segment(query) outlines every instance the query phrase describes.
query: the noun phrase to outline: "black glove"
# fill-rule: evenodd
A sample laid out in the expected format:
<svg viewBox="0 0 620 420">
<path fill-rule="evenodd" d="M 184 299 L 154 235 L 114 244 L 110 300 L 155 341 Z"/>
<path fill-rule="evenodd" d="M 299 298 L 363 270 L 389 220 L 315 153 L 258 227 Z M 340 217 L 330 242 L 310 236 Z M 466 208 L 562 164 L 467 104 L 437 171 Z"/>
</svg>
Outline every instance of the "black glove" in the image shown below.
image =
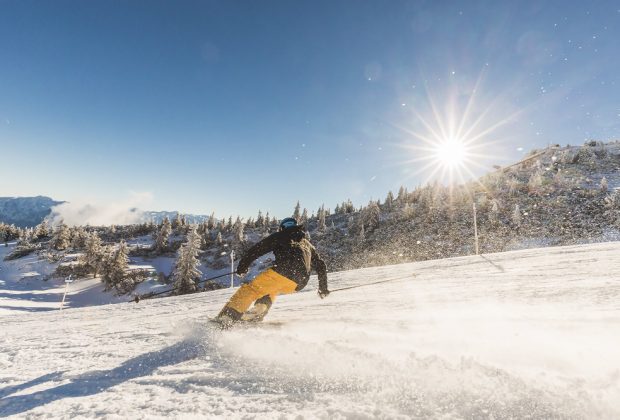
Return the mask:
<svg viewBox="0 0 620 420">
<path fill-rule="evenodd" d="M 329 296 L 330 292 L 330 291 L 326 289 L 324 290 L 320 290 L 319 289 L 318 294 L 321 299 L 323 299 L 328 296 Z"/>
<path fill-rule="evenodd" d="M 238 266 L 236 270 L 236 273 L 239 277 L 243 277 L 248 271 L 248 267 Z"/>
</svg>

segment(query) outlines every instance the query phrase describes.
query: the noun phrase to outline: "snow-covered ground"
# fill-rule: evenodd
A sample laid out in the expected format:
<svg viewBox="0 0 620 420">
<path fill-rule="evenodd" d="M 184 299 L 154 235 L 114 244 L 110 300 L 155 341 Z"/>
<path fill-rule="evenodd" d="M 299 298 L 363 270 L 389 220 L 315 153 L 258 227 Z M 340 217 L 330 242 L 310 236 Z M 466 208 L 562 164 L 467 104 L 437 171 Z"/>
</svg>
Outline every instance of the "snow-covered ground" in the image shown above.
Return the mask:
<svg viewBox="0 0 620 420">
<path fill-rule="evenodd" d="M 221 332 L 210 327 L 206 320 L 217 313 L 232 291 L 226 290 L 155 300 L 35 313 L 18 311 L 0 318 L 0 416 L 41 417 L 182 418 L 392 418 L 620 418 L 620 242 L 580 246 L 525 250 L 498 254 L 464 257 L 334 273 L 330 277 L 330 289 L 390 279 L 394 281 L 338 292 L 321 301 L 314 291 L 316 279 L 302 293 L 280 297 L 263 325 Z"/>
</svg>

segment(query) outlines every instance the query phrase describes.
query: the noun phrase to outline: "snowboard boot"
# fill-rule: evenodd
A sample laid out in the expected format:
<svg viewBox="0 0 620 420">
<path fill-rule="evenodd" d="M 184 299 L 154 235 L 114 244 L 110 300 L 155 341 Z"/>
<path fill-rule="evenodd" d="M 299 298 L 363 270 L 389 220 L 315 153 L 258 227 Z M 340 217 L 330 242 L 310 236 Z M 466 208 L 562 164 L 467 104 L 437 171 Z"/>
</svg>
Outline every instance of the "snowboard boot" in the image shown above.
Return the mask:
<svg viewBox="0 0 620 420">
<path fill-rule="evenodd" d="M 247 322 L 261 322 L 267 314 L 270 309 L 272 305 L 272 301 L 269 295 L 266 295 L 259 299 L 255 302 L 253 307 L 247 311 L 242 315 L 241 320 Z"/>
<path fill-rule="evenodd" d="M 218 323 L 221 329 L 228 329 L 233 326 L 234 323 L 241 319 L 242 314 L 235 310 L 226 306 L 222 310 L 214 320 L 217 324 Z"/>
</svg>

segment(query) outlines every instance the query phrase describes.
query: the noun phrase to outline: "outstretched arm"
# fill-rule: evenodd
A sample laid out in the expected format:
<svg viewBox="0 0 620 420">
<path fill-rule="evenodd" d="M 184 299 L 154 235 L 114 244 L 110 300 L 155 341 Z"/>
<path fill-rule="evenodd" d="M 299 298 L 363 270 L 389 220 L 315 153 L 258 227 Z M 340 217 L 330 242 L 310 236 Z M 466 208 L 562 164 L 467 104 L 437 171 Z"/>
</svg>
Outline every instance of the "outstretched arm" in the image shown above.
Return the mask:
<svg viewBox="0 0 620 420">
<path fill-rule="evenodd" d="M 327 280 L 327 268 L 325 262 L 323 261 L 314 247 L 312 247 L 312 265 L 314 269 L 317 273 L 319 282 L 319 294 L 324 294 L 325 296 L 329 294 Z"/>
<path fill-rule="evenodd" d="M 271 235 L 252 246 L 242 257 L 238 264 L 236 272 L 241 275 L 246 273 L 253 261 L 259 257 L 272 251 L 276 241 L 274 238 L 277 233 Z"/>
</svg>

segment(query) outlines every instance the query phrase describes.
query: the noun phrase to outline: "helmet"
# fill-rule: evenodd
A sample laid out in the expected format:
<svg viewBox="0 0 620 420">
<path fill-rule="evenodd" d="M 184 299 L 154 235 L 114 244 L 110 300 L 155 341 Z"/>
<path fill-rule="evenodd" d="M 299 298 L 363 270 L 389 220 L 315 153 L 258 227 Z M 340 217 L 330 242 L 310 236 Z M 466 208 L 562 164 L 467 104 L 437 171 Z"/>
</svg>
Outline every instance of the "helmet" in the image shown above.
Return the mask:
<svg viewBox="0 0 620 420">
<path fill-rule="evenodd" d="M 296 219 L 289 217 L 287 218 L 286 218 L 281 221 L 279 226 L 280 230 L 285 230 L 285 229 L 297 226 L 297 222 Z"/>
</svg>

